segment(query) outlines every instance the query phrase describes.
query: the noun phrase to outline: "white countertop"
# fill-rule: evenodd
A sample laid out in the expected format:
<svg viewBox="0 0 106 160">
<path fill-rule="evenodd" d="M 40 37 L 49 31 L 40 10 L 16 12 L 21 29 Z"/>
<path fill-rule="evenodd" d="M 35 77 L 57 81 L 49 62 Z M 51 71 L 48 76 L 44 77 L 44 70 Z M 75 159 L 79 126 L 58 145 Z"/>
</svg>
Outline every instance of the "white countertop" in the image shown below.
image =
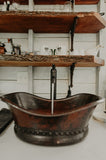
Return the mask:
<svg viewBox="0 0 106 160">
<path fill-rule="evenodd" d="M 13 121 L 12 124 L 6 129 L 4 133 L 0 135 L 0 160 L 72 160 L 106 160 L 106 123 L 101 123 L 93 119 L 91 119 L 89 123 L 89 131 L 87 137 L 81 142 L 74 145 L 71 145 L 63 147 L 46 147 L 42 146 L 34 145 L 24 142 L 17 138 L 14 132 L 14 125 Z"/>
</svg>

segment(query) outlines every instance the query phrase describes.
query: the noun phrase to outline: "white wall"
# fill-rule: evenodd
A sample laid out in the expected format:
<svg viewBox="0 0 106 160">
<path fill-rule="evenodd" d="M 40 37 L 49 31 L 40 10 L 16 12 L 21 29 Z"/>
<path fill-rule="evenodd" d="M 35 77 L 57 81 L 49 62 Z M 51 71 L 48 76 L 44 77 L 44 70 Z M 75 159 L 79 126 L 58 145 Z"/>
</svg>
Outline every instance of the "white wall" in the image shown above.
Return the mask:
<svg viewBox="0 0 106 160">
<path fill-rule="evenodd" d="M 28 83 L 29 85 L 28 72 L 28 68 L 26 67 L 0 67 L 0 94 L 4 94 L 17 91 L 24 91 L 28 92 L 29 90 Z M 77 68 L 75 69 L 74 78 L 74 86 L 72 90 L 72 94 L 74 94 L 84 92 L 92 93 L 96 94 L 96 68 Z M 66 53 L 69 48 L 68 41 L 69 39 L 68 34 L 34 34 L 34 51 L 39 51 L 39 54 L 45 54 L 44 49 L 45 45 L 51 48 L 56 48 L 57 46 L 61 46 L 62 48 L 62 53 Z M 34 89 L 34 94 L 44 97 L 45 97 L 49 98 L 50 94 L 50 67 L 35 67 L 34 70 L 33 81 Z M 75 34 L 75 41 L 74 46 L 75 50 L 81 50 L 94 47 L 99 43 L 99 35 L 98 33 L 96 34 Z M 59 68 L 61 67 L 57 68 L 58 79 L 57 84 L 57 97 L 59 98 L 64 97 L 66 96 L 69 82 L 69 68 Z M 13 38 L 13 41 L 17 44 L 21 44 L 22 46 L 22 52 L 27 51 L 28 51 L 28 34 L 17 34 L 11 33 L 13 34 L 5 33 L 0 33 L 0 41 L 5 42 L 7 42 L 7 38 Z M 87 6 L 83 5 L 77 6 L 75 6 L 75 11 L 97 11 L 99 6 L 95 5 L 89 5 Z M 105 67 L 103 67 L 103 68 L 100 72 L 100 82 L 104 82 L 104 85 L 100 85 L 100 94 L 104 96 L 103 91 L 104 93 L 104 87 L 106 82 L 105 77 Z M 54 6 L 35 6 L 34 9 L 39 10 L 50 10 L 50 9 L 54 10 Z M 69 11 L 69 6 L 61 6 L 55 5 L 57 11 Z M 6 47 L 9 53 L 11 52 L 11 46 L 7 43 Z M 105 58 L 105 48 L 102 49 L 101 57 Z M 20 8 L 25 10 L 28 9 L 28 6 L 20 6 Z M 3 8 L 1 4 L 0 9 Z M 105 30 L 101 32 L 106 32 Z M 103 45 L 105 45 L 104 42 Z"/>
</svg>

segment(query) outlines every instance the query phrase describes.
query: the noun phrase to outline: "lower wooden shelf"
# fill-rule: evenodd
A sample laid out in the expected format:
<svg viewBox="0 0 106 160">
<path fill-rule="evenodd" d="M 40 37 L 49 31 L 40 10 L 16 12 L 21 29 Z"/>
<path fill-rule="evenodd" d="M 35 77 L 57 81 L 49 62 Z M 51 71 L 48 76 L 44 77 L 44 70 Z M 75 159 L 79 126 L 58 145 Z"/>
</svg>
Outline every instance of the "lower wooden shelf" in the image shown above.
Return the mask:
<svg viewBox="0 0 106 160">
<path fill-rule="evenodd" d="M 76 0 L 75 3 L 76 4 L 78 5 L 83 4 L 88 5 L 92 4 L 96 4 L 100 1 L 98 0 Z"/>
<path fill-rule="evenodd" d="M 59 67 L 67 67 L 71 65 L 73 64 L 71 63 L 76 63 L 76 67 L 91 67 L 104 66 L 104 60 L 98 57 L 96 57 L 92 55 L 87 56 L 75 55 L 52 55 L 54 56 L 50 55 L 37 55 L 33 56 L 27 55 L 26 56 L 22 55 L 0 55 L 0 66 L 7 66 L 5 67 L 10 66 L 10 67 L 14 66 L 21 67 L 34 66 L 45 67 L 43 66 L 48 67 L 53 65 L 51 64 L 54 64 Z"/>
<path fill-rule="evenodd" d="M 70 2 L 70 0 L 34 0 L 34 3 L 37 4 L 64 4 Z M 97 4 L 99 1 L 100 0 L 75 0 L 75 4 Z M 14 2 L 24 5 L 28 5 L 28 0 L 9 0 L 11 4 L 13 2 Z M 0 4 L 1 4 L 5 3 L 3 2 L 8 0 L 6 0 L 0 0 Z"/>
</svg>

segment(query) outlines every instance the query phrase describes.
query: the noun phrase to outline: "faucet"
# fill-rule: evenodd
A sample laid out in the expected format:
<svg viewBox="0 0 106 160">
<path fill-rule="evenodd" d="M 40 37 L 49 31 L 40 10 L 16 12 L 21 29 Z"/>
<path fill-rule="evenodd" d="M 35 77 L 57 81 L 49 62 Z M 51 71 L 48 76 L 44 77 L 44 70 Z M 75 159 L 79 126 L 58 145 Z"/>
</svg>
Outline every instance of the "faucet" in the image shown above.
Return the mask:
<svg viewBox="0 0 106 160">
<path fill-rule="evenodd" d="M 53 63 L 51 71 L 51 78 L 50 91 L 51 107 L 51 114 L 55 113 L 54 112 L 54 101 L 56 98 L 56 85 L 57 75 L 57 71 L 55 66 Z"/>
<path fill-rule="evenodd" d="M 52 64 L 51 74 L 51 78 L 50 91 L 50 99 L 52 99 L 52 84 L 54 84 L 54 96 L 53 96 L 55 100 L 56 98 L 56 86 L 57 76 L 57 72 L 56 68 L 54 64 Z"/>
</svg>

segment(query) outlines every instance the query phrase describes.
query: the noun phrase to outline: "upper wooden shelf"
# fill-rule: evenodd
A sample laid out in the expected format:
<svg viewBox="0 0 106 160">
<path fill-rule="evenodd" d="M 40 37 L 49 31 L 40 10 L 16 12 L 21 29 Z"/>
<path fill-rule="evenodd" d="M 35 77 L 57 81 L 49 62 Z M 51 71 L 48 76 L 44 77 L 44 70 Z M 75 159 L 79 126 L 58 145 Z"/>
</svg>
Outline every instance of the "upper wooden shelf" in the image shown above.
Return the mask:
<svg viewBox="0 0 106 160">
<path fill-rule="evenodd" d="M 0 12 L 0 32 L 19 33 L 27 33 L 28 31 L 28 29 L 34 29 L 32 30 L 36 33 L 69 33 L 73 25 L 74 18 L 77 17 L 78 17 L 77 23 L 75 31 L 77 33 L 96 33 L 101 29 L 105 28 L 106 24 L 106 21 L 101 17 L 99 13 L 93 12 L 80 12 L 76 13 L 72 12 L 62 12 L 64 13 L 56 12 L 40 12 L 16 11 L 18 12 L 13 11 L 10 11 L 6 12 Z"/>
<path fill-rule="evenodd" d="M 45 67 L 43 66 L 48 67 L 53 65 L 51 64 L 54 64 L 59 67 L 67 67 L 72 65 L 72 63 L 76 63 L 76 67 L 91 67 L 104 66 L 104 60 L 100 58 L 90 55 L 91 56 L 71 55 L 54 55 L 56 56 L 48 55 L 50 56 L 46 55 L 41 55 L 31 56 L 27 56 L 29 55 L 25 56 L 20 55 L 22 56 L 4 55 L 1 57 L 0 58 L 0 66 L 12 66 L 10 67 L 14 66 L 21 67 L 34 66 Z"/>
<path fill-rule="evenodd" d="M 34 3 L 37 4 L 64 4 L 69 2 L 71 0 L 34 0 Z M 75 4 L 79 4 L 77 5 L 82 4 L 88 4 L 86 5 L 92 4 L 96 4 L 100 1 L 98 0 L 75 0 Z M 27 5 L 28 4 L 28 0 L 9 0 L 11 2 L 12 4 L 13 1 L 23 5 Z M 7 0 L 1 0 L 0 0 L 0 4 L 3 4 L 4 2 L 5 1 L 9 1 Z"/>
</svg>

